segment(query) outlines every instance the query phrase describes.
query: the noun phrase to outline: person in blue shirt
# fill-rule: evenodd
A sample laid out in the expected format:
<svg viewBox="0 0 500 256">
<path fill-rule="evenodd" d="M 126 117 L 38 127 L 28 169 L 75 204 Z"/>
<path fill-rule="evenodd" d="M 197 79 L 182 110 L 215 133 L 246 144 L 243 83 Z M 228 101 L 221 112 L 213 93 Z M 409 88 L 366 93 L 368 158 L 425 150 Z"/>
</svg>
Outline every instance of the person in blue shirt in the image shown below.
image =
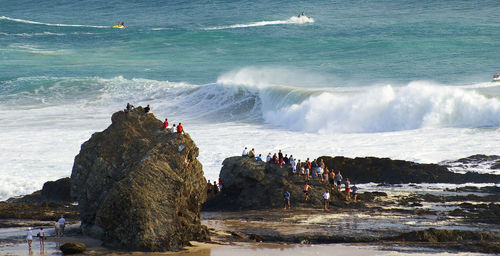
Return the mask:
<svg viewBox="0 0 500 256">
<path fill-rule="evenodd" d="M 283 195 L 284 195 L 284 209 L 286 210 L 287 208 L 290 209 L 290 196 L 291 196 L 290 192 L 286 191 Z"/>
<path fill-rule="evenodd" d="M 260 153 L 259 156 L 256 157 L 256 161 L 262 161 L 262 157 Z"/>
</svg>

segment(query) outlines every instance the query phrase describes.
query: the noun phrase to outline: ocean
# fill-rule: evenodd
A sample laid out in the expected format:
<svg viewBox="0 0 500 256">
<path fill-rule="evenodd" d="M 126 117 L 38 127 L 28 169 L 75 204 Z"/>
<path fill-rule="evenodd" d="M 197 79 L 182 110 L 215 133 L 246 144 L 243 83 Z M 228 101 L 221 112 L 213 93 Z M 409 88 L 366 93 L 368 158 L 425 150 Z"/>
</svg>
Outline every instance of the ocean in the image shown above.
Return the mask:
<svg viewBox="0 0 500 256">
<path fill-rule="evenodd" d="M 0 200 L 41 189 L 44 182 L 70 176 L 74 158 L 83 143 L 95 132 L 104 130 L 109 125 L 112 113 L 123 109 L 128 102 L 137 106 L 150 104 L 156 118 L 182 124 L 201 150 L 199 157 L 207 179 L 216 180 L 224 158 L 240 154 L 245 146 L 263 155 L 280 150 L 299 159 L 341 155 L 351 157 L 376 156 L 430 163 L 452 160 L 475 154 L 500 155 L 500 82 L 492 83 L 492 74 L 500 71 L 498 52 L 500 48 L 500 7 L 497 1 L 297 1 L 211 1 L 93 1 L 0 0 Z M 127 29 L 111 28 L 119 22 L 125 22 Z M 486 168 L 476 170 L 480 172 L 494 172 Z"/>
</svg>

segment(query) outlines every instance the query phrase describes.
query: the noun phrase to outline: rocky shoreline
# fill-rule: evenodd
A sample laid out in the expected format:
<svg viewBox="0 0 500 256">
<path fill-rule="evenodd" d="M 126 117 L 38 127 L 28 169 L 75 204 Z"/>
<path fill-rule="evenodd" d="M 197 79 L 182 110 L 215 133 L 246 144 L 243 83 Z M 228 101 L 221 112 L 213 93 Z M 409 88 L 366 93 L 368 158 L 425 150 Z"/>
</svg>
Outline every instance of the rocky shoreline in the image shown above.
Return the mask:
<svg viewBox="0 0 500 256">
<path fill-rule="evenodd" d="M 305 177 L 293 174 L 290 165 L 278 165 L 240 156 L 225 158 L 219 177 L 223 187 L 216 195 L 210 194 L 198 157 L 198 149 L 189 134 L 172 132 L 162 127 L 162 122 L 142 107 L 113 113 L 112 123 L 106 130 L 96 133 L 82 145 L 80 153 L 76 156 L 71 177 L 45 183 L 42 189 L 26 196 L 13 198 L 0 203 L 0 228 L 9 232 L 0 232 L 0 245 L 24 243 L 23 231 L 25 227 L 46 228 L 50 234 L 54 223 L 61 215 L 77 226 L 64 239 L 72 238 L 78 242 L 96 238 L 99 244 L 89 248 L 100 253 L 114 251 L 180 251 L 193 241 L 222 245 L 237 245 L 243 243 L 304 244 L 334 244 L 343 243 L 389 247 L 401 245 L 419 248 L 423 247 L 454 251 L 500 253 L 500 175 L 471 172 L 454 173 L 448 169 L 474 166 L 474 161 L 489 164 L 491 168 L 499 168 L 500 157 L 477 155 L 443 164 L 423 164 L 385 158 L 365 157 L 354 158 L 322 156 L 318 158 L 331 170 L 339 171 L 359 187 L 358 201 L 354 202 L 347 193 L 344 185 L 340 187 L 314 178 L 307 181 L 311 188 L 306 198 L 304 193 Z M 290 193 L 291 209 L 284 210 L 284 192 Z M 324 208 L 323 192 L 330 192 L 329 209 Z"/>
</svg>

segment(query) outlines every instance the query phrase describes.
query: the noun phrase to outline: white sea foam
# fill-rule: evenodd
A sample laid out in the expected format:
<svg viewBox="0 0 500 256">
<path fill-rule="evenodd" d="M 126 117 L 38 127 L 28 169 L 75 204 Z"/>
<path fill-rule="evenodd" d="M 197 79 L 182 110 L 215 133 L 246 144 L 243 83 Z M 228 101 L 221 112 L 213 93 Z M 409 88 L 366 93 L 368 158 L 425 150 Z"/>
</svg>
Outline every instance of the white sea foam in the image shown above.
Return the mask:
<svg viewBox="0 0 500 256">
<path fill-rule="evenodd" d="M 9 47 L 10 49 L 14 49 L 18 51 L 27 52 L 36 54 L 55 55 L 59 55 L 66 54 L 69 52 L 66 50 L 47 50 L 41 49 L 36 46 L 28 44 L 20 44 L 16 43 L 14 44 L 10 44 Z"/>
<path fill-rule="evenodd" d="M 55 33 L 44 31 L 46 32 L 32 33 L 14 33 L 10 34 L 8 33 L 0 32 L 0 35 L 9 36 L 27 37 L 42 36 L 49 36 L 53 35 L 58 36 L 62 36 L 66 34 L 60 33 Z"/>
<path fill-rule="evenodd" d="M 263 21 L 255 22 L 244 24 L 238 24 L 223 26 L 208 27 L 206 30 L 215 30 L 232 29 L 239 28 L 256 27 L 272 25 L 293 24 L 299 24 L 314 23 L 315 21 L 314 19 L 306 16 L 293 16 L 288 19 L 284 20 Z"/>
<path fill-rule="evenodd" d="M 50 26 L 69 27 L 79 27 L 98 28 L 109 28 L 112 26 L 104 26 L 88 25 L 68 24 L 62 24 L 46 23 L 28 20 L 15 18 L 8 17 L 4 16 L 0 16 L 0 20 L 7 20 L 22 23 L 40 25 Z"/>
</svg>

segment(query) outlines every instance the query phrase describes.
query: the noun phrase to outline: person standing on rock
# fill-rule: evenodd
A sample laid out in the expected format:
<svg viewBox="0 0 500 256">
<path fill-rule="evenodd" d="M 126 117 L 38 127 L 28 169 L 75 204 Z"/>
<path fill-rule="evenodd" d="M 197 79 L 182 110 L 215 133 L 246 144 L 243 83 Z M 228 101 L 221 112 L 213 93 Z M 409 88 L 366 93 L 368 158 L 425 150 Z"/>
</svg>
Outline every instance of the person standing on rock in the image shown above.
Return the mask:
<svg viewBox="0 0 500 256">
<path fill-rule="evenodd" d="M 29 227 L 27 233 L 26 238 L 30 251 L 32 246 L 33 235 L 31 227 Z"/>
<path fill-rule="evenodd" d="M 184 133 L 183 127 L 181 123 L 180 122 L 177 126 L 177 133 Z"/>
<path fill-rule="evenodd" d="M 336 174 L 334 179 L 335 179 L 336 184 L 338 192 L 339 190 L 340 192 L 341 186 L 341 182 L 343 178 L 339 170 L 338 174 Z"/>
<path fill-rule="evenodd" d="M 305 196 L 305 201 L 308 201 L 309 199 L 309 190 L 312 189 L 310 185 L 309 186 L 308 182 L 306 182 L 303 188 L 304 198 Z"/>
<path fill-rule="evenodd" d="M 290 157 L 290 163 L 292 168 L 292 172 L 294 176 L 297 174 L 297 167 L 296 162 L 292 155 Z"/>
<path fill-rule="evenodd" d="M 148 104 L 144 109 L 145 113 L 149 113 L 150 111 L 150 105 Z"/>
<path fill-rule="evenodd" d="M 291 195 L 289 191 L 287 191 L 289 190 L 285 191 L 283 195 L 284 195 L 284 208 L 286 211 L 287 207 L 289 210 L 291 206 L 290 205 L 290 199 Z"/>
<path fill-rule="evenodd" d="M 353 183 L 353 186 L 351 188 L 353 196 L 353 202 L 356 203 L 357 201 L 357 195 L 358 187 L 356 186 L 357 185 Z"/>
<path fill-rule="evenodd" d="M 349 178 L 346 178 L 344 183 L 345 187 L 345 191 L 346 201 L 350 201 L 350 183 Z"/>
<path fill-rule="evenodd" d="M 215 180 L 213 183 L 213 187 L 214 195 L 215 195 L 219 192 L 219 188 Z"/>
<path fill-rule="evenodd" d="M 327 210 L 329 209 L 329 204 L 330 194 L 328 190 L 327 190 L 323 193 L 324 205 L 324 209 Z"/>
<path fill-rule="evenodd" d="M 168 119 L 169 118 L 165 118 L 165 120 L 162 127 L 163 129 L 167 129 L 169 124 Z"/>
</svg>

